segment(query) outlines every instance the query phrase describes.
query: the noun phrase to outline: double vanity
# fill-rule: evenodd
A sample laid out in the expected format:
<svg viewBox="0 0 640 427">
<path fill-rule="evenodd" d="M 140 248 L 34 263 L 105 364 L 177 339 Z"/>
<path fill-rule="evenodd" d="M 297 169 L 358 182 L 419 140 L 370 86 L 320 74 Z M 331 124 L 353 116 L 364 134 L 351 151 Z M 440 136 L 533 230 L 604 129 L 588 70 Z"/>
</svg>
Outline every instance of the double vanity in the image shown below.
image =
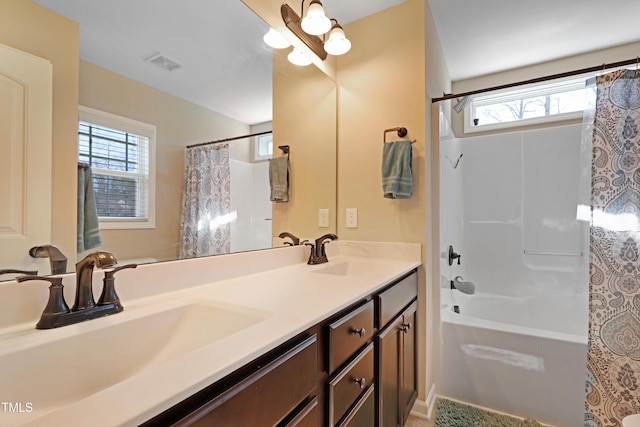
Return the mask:
<svg viewBox="0 0 640 427">
<path fill-rule="evenodd" d="M 328 263 L 307 266 L 309 248 L 302 246 L 145 265 L 118 273 L 115 285 L 125 310 L 121 313 L 49 330 L 34 329 L 47 300 L 47 288 L 11 282 L 0 285 L 4 313 L 0 317 L 0 401 L 12 404 L 0 414 L 1 425 L 92 425 L 96 426 L 137 425 L 193 425 L 372 426 L 379 420 L 381 426 L 403 424 L 417 395 L 416 358 L 417 268 L 420 264 L 420 244 L 404 244 L 336 241 L 327 244 Z M 73 296 L 73 275 L 64 277 L 66 295 Z M 94 295 L 101 291 L 100 271 L 94 276 Z"/>
</svg>

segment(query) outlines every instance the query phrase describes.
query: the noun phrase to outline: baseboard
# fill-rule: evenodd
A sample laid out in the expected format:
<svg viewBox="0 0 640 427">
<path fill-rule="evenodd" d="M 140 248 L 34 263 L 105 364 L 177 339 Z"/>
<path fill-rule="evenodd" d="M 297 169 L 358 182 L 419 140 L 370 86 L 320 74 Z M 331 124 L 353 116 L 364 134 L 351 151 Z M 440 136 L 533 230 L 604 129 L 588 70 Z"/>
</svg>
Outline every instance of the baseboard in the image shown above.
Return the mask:
<svg viewBox="0 0 640 427">
<path fill-rule="evenodd" d="M 434 413 L 436 398 L 436 391 L 435 382 L 431 387 L 427 397 L 426 401 L 416 400 L 411 412 L 411 415 L 417 418 L 430 420 Z"/>
</svg>

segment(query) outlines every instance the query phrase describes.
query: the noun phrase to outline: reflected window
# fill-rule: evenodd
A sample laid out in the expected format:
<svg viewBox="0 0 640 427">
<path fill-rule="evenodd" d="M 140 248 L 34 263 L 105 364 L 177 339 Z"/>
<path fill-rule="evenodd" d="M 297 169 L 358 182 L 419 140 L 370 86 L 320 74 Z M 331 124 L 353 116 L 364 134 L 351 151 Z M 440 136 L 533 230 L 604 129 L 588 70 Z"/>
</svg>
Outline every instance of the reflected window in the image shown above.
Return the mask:
<svg viewBox="0 0 640 427">
<path fill-rule="evenodd" d="M 155 227 L 155 184 L 154 180 L 155 136 L 155 126 L 80 106 L 80 117 L 78 131 L 78 160 L 91 166 L 98 214 L 101 229 L 150 228 Z"/>
<path fill-rule="evenodd" d="M 255 138 L 254 154 L 254 161 L 264 160 L 271 159 L 273 154 L 273 134 L 268 134 L 266 135 L 260 135 Z"/>
</svg>

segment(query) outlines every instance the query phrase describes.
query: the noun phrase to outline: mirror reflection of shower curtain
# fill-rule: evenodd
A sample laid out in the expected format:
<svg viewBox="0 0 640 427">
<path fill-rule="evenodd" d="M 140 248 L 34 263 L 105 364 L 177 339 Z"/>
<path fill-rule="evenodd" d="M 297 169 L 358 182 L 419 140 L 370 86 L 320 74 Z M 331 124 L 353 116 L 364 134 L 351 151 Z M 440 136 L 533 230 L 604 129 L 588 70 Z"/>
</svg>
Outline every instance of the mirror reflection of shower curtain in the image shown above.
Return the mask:
<svg viewBox="0 0 640 427">
<path fill-rule="evenodd" d="M 189 148 L 185 152 L 184 190 L 181 215 L 179 253 L 180 258 L 186 258 L 229 253 L 231 245 L 230 227 L 231 205 L 229 153 L 229 144 L 219 144 Z"/>
<path fill-rule="evenodd" d="M 640 70 L 619 70 L 597 77 L 596 107 L 592 125 L 592 171 L 591 182 L 590 295 L 587 387 L 585 425 L 591 427 L 619 426 L 625 416 L 640 412 L 640 157 Z"/>
</svg>

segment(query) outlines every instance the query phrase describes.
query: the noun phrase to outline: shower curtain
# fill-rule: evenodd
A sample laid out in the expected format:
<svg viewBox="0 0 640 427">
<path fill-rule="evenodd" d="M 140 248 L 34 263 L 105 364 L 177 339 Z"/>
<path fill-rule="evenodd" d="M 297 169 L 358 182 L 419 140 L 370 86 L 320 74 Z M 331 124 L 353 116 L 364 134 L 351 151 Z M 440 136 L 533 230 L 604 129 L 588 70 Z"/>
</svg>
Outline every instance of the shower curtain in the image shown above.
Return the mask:
<svg viewBox="0 0 640 427">
<path fill-rule="evenodd" d="M 231 207 L 230 196 L 230 181 L 229 148 L 228 144 L 195 147 L 187 149 L 185 155 L 184 190 L 180 226 L 181 232 L 179 254 L 180 258 L 189 258 L 210 255 L 229 253 L 231 244 L 229 219 Z"/>
<path fill-rule="evenodd" d="M 590 291 L 587 390 L 585 427 L 618 427 L 625 416 L 640 412 L 640 141 L 640 70 L 619 70 L 596 78 L 597 90 L 596 105 L 589 128 L 592 132 L 590 264 Z"/>
</svg>

